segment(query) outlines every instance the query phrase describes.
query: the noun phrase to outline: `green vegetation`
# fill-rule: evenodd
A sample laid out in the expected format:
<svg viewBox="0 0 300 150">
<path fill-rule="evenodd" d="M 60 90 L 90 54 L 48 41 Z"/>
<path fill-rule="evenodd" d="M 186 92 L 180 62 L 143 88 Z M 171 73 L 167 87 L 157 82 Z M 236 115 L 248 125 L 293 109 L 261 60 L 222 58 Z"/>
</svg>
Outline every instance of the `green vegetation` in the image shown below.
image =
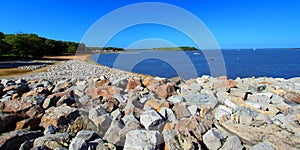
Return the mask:
<svg viewBox="0 0 300 150">
<path fill-rule="evenodd" d="M 45 55 L 58 55 L 64 53 L 72 53 L 76 52 L 78 46 L 85 47 L 85 46 L 86 45 L 73 42 L 69 42 L 57 40 L 48 39 L 43 37 L 39 37 L 38 35 L 34 34 L 16 33 L 18 34 L 5 34 L 1 32 L 0 33 L 0 56 L 14 57 L 19 58 L 40 58 L 44 56 Z"/>
<path fill-rule="evenodd" d="M 124 49 L 123 48 L 111 47 L 87 47 L 87 49 L 86 47 L 87 51 L 103 50 L 108 50 L 119 51 L 123 51 Z"/>
<path fill-rule="evenodd" d="M 153 50 L 180 50 L 187 51 L 194 50 L 198 50 L 198 49 L 194 47 L 185 46 L 182 46 L 178 47 L 167 47 L 157 48 L 153 48 Z"/>
</svg>

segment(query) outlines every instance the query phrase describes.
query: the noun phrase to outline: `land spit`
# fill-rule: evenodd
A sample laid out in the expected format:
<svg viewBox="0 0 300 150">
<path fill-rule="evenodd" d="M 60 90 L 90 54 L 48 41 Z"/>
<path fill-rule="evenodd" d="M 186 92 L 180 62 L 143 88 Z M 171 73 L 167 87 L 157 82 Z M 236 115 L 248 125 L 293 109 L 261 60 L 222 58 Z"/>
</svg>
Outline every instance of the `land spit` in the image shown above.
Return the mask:
<svg viewBox="0 0 300 150">
<path fill-rule="evenodd" d="M 232 80 L 222 77 L 215 78 L 208 76 L 185 80 L 178 77 L 169 79 L 136 74 L 106 67 L 87 63 L 79 60 L 71 60 L 49 68 L 46 72 L 0 80 L 0 149 L 53 149 L 60 150 L 69 149 L 73 150 L 90 149 L 164 149 L 168 150 L 179 149 L 221 149 L 225 150 L 230 149 L 236 150 L 243 149 L 259 150 L 264 149 L 300 149 L 300 78 L 285 79 L 281 78 L 239 78 Z"/>
</svg>

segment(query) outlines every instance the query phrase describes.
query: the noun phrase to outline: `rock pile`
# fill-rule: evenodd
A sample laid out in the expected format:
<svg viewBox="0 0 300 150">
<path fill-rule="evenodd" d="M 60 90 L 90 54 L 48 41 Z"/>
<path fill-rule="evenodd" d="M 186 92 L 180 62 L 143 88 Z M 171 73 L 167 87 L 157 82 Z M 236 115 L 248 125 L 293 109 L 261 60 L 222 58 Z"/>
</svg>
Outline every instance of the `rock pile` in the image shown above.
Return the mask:
<svg viewBox="0 0 300 150">
<path fill-rule="evenodd" d="M 167 79 L 155 77 L 142 77 L 114 78 L 99 76 L 100 77 L 70 78 L 49 81 L 45 79 L 34 80 L 13 79 L 15 80 L 1 79 L 0 86 L 0 143 L 0 149 L 54 149 L 58 150 L 71 149 L 100 149 L 164 149 L 168 150 L 179 149 L 220 149 L 224 150 L 231 149 L 237 150 L 242 149 L 300 149 L 300 78 L 285 79 L 275 78 L 250 78 L 230 80 L 225 77 L 216 78 L 205 76 L 196 79 L 184 80 L 180 78 Z"/>
</svg>

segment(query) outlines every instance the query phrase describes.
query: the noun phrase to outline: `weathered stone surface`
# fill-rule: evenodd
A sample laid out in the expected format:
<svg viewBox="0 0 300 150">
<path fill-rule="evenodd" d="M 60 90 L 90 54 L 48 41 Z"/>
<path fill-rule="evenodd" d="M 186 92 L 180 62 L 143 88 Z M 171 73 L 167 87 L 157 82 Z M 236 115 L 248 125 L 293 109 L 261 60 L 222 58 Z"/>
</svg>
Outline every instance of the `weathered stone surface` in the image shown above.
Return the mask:
<svg viewBox="0 0 300 150">
<path fill-rule="evenodd" d="M 175 86 L 174 85 L 164 84 L 159 86 L 155 89 L 155 93 L 160 97 L 165 99 L 171 96 L 176 94 Z"/>
<path fill-rule="evenodd" d="M 16 127 L 15 130 L 19 130 L 29 128 L 31 130 L 35 130 L 39 129 L 40 120 L 42 119 L 38 118 L 29 118 L 24 120 L 23 120 L 16 123 Z"/>
<path fill-rule="evenodd" d="M 11 114 L 1 113 L 0 111 L 0 130 L 1 134 L 3 130 L 4 130 L 9 126 L 15 121 L 16 117 L 15 115 Z"/>
<path fill-rule="evenodd" d="M 62 106 L 56 107 L 52 107 L 45 111 L 45 113 L 41 120 L 41 125 L 45 128 L 46 128 L 50 125 L 52 125 L 59 128 L 65 128 L 67 127 L 69 123 L 73 122 L 79 115 L 78 109 L 63 105 Z"/>
<path fill-rule="evenodd" d="M 213 83 L 213 85 L 215 89 L 222 88 L 232 88 L 237 86 L 238 84 L 237 82 L 233 80 L 221 79 L 216 79 Z"/>
<path fill-rule="evenodd" d="M 66 133 L 58 133 L 56 134 L 48 134 L 46 135 L 35 139 L 33 145 L 34 148 L 42 147 L 43 146 L 49 149 L 54 149 L 62 147 L 66 147 L 68 146 L 70 142 L 70 138 L 68 134 Z"/>
<path fill-rule="evenodd" d="M 134 90 L 137 86 L 141 86 L 141 84 L 140 79 L 135 78 L 137 79 L 131 78 L 128 80 L 128 83 L 126 89 L 130 91 Z"/>
<path fill-rule="evenodd" d="M 109 142 L 110 143 L 117 145 L 121 145 L 122 143 L 121 138 L 119 134 L 120 130 L 125 126 L 119 122 L 120 121 L 114 120 L 111 124 L 104 136 L 103 139 Z"/>
<path fill-rule="evenodd" d="M 80 150 L 89 148 L 88 147 L 88 146 L 87 142 L 93 139 L 96 135 L 93 131 L 83 130 L 81 131 L 79 131 L 74 139 L 72 139 L 72 142 L 70 144 L 69 149 L 76 150 Z"/>
<path fill-rule="evenodd" d="M 163 107 L 169 107 L 169 103 L 165 101 L 156 99 L 152 99 L 148 100 L 145 104 L 143 109 L 146 110 L 147 110 L 147 108 L 148 106 L 158 111 L 161 111 L 159 110 Z"/>
<path fill-rule="evenodd" d="M 6 101 L 2 103 L 0 103 L 0 109 L 2 109 L 2 112 L 11 113 L 17 113 L 19 112 L 28 110 L 31 106 L 32 108 L 32 104 L 27 102 L 17 101 Z"/>
<path fill-rule="evenodd" d="M 162 117 L 167 121 L 175 123 L 179 122 L 178 121 L 172 110 L 170 108 L 162 107 L 159 112 Z"/>
<path fill-rule="evenodd" d="M 45 129 L 43 133 L 45 134 L 43 135 L 50 134 L 55 134 L 57 130 L 57 128 L 51 125 L 49 126 Z"/>
<path fill-rule="evenodd" d="M 148 130 L 152 128 L 150 127 L 154 127 L 158 125 L 163 122 L 163 118 L 161 117 L 159 113 L 158 113 L 154 110 L 148 110 L 150 111 L 146 111 L 141 114 L 140 119 L 141 124 Z"/>
<path fill-rule="evenodd" d="M 214 96 L 206 94 L 200 93 L 193 93 L 189 91 L 188 91 L 184 93 L 183 92 L 183 96 L 187 104 L 193 105 L 191 104 L 199 106 L 200 108 L 203 107 L 208 107 L 213 108 L 217 105 L 218 101 Z"/>
<path fill-rule="evenodd" d="M 206 132 L 203 136 L 203 140 L 204 144 L 209 148 L 207 149 L 213 149 L 215 150 L 221 147 L 221 141 L 223 138 L 223 137 L 220 133 L 216 128 L 212 128 L 212 129 Z"/>
<path fill-rule="evenodd" d="M 286 149 L 292 149 L 294 148 L 299 149 L 300 147 L 300 138 L 294 134 L 291 133 L 274 124 L 257 127 L 249 126 L 234 123 L 230 120 L 220 124 L 214 124 L 219 128 L 225 129 L 224 131 L 228 132 L 228 134 L 234 134 L 240 138 L 245 144 L 253 145 L 262 142 L 262 141 L 271 143 L 276 147 Z M 256 133 L 261 133 L 259 134 Z M 290 139 L 288 140 L 285 139 Z"/>
<path fill-rule="evenodd" d="M 183 102 L 183 97 L 179 95 L 174 95 L 170 97 L 167 99 L 168 101 L 174 103 L 178 103 Z"/>
<path fill-rule="evenodd" d="M 262 143 L 259 143 L 255 145 L 251 148 L 249 149 L 252 150 L 276 150 L 269 144 L 264 142 L 260 142 Z"/>
<path fill-rule="evenodd" d="M 125 144 L 124 146 L 124 150 L 138 149 L 149 150 L 157 149 L 159 144 L 163 143 L 162 140 L 161 134 L 157 131 L 151 131 L 139 130 L 135 130 L 127 133 L 126 138 Z"/>
<path fill-rule="evenodd" d="M 191 116 L 190 112 L 188 110 L 184 104 L 180 103 L 176 103 L 173 108 L 173 110 L 175 113 L 177 119 L 181 119 L 182 118 Z"/>
<path fill-rule="evenodd" d="M 18 131 L 14 131 L 9 133 L 3 134 L 0 137 L 0 149 L 10 150 L 14 150 L 19 148 L 23 142 L 28 141 L 34 139 L 43 135 L 44 134 L 40 131 L 30 131 L 20 130 Z"/>
<path fill-rule="evenodd" d="M 244 147 L 241 143 L 240 139 L 236 136 L 229 136 L 226 140 L 226 141 L 220 150 L 243 150 L 244 148 Z"/>
<path fill-rule="evenodd" d="M 100 105 L 99 106 L 92 108 L 89 112 L 89 119 L 93 120 L 95 118 L 99 116 L 103 115 L 107 113 L 104 108 Z"/>
<path fill-rule="evenodd" d="M 107 114 L 97 117 L 93 118 L 92 121 L 96 126 L 98 130 L 97 129 L 97 134 L 101 137 L 103 137 L 107 131 L 111 124 L 112 120 L 112 118 Z"/>
</svg>

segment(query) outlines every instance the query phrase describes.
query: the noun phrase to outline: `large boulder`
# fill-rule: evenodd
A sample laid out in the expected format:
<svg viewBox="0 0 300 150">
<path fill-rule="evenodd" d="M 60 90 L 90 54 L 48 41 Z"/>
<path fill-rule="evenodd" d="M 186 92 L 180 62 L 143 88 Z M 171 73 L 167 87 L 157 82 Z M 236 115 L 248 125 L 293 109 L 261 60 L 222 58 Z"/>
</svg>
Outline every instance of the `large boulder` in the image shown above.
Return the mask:
<svg viewBox="0 0 300 150">
<path fill-rule="evenodd" d="M 134 130 L 127 133 L 124 148 L 124 150 L 129 150 L 133 149 L 140 150 L 138 149 L 145 150 L 151 150 L 160 148 L 157 146 L 162 143 L 163 143 L 161 135 L 158 131 L 152 131 L 138 130 Z"/>
<path fill-rule="evenodd" d="M 141 114 L 140 119 L 141 124 L 148 130 L 151 128 L 156 126 L 163 122 L 163 119 L 160 114 L 155 111 L 156 110 L 148 110 L 150 111 L 146 111 Z"/>
<path fill-rule="evenodd" d="M 50 125 L 52 125 L 58 128 L 67 128 L 69 124 L 70 123 L 74 121 L 79 115 L 79 113 L 77 109 L 69 106 L 63 105 L 62 106 L 56 107 L 52 107 L 45 111 L 45 113 L 41 120 L 41 125 L 45 128 L 46 128 Z"/>
</svg>

